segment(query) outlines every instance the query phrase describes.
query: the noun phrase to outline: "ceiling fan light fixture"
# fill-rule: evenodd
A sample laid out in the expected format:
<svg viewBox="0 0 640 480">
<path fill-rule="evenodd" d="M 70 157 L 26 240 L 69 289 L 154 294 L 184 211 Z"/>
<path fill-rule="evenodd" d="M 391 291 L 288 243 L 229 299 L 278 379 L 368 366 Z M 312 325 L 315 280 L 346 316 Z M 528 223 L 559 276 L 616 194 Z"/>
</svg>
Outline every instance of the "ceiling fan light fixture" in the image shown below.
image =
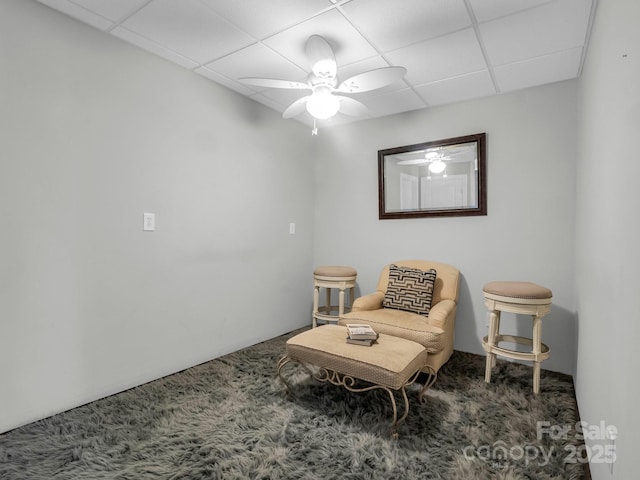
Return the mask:
<svg viewBox="0 0 640 480">
<path fill-rule="evenodd" d="M 312 116 L 318 119 L 327 119 L 335 115 L 340 108 L 340 103 L 337 97 L 331 94 L 331 90 L 325 86 L 319 86 L 314 89 L 313 93 L 306 102 L 306 109 Z"/>
<path fill-rule="evenodd" d="M 428 168 L 430 172 L 438 174 L 438 173 L 442 173 L 445 169 L 447 165 L 441 160 L 439 159 L 430 163 Z"/>
</svg>

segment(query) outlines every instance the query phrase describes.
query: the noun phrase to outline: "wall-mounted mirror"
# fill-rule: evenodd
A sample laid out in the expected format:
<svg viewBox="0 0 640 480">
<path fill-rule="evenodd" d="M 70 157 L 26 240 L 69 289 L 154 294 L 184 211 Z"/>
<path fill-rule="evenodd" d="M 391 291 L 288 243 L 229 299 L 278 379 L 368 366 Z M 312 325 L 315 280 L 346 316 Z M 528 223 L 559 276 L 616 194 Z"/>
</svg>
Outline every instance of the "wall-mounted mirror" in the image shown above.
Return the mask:
<svg viewBox="0 0 640 480">
<path fill-rule="evenodd" d="M 486 168 L 485 133 L 471 135 L 392 148 L 378 151 L 379 201 L 379 219 L 387 219 L 438 216 L 467 216 L 487 214 L 486 191 Z"/>
</svg>

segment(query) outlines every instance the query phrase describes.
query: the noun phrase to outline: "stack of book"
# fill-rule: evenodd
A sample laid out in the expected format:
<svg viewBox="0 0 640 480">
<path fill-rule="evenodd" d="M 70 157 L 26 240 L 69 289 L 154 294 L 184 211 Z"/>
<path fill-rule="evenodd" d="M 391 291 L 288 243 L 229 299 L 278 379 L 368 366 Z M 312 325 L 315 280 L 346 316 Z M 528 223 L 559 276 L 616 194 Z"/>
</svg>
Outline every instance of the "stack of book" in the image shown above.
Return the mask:
<svg viewBox="0 0 640 480">
<path fill-rule="evenodd" d="M 375 343 L 378 338 L 379 334 L 375 332 L 373 328 L 366 324 L 348 324 L 346 325 L 348 333 L 347 339 L 347 343 L 358 345 L 370 346 Z"/>
</svg>

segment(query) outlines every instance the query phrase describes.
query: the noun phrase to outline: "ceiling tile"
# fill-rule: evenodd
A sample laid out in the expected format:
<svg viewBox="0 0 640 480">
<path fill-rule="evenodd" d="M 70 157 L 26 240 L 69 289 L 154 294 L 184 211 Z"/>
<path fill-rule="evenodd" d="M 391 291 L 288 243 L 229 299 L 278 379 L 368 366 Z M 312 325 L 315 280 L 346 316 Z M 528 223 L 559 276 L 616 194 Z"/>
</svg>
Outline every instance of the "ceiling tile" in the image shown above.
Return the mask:
<svg viewBox="0 0 640 480">
<path fill-rule="evenodd" d="M 419 85 L 476 71 L 488 69 L 473 28 L 396 50 L 385 55 L 394 65 L 407 67 L 406 79 L 413 85 Z"/>
<path fill-rule="evenodd" d="M 574 78 L 578 75 L 582 53 L 582 47 L 544 56 L 532 59 L 496 67 L 494 72 L 500 91 L 505 92 Z"/>
<path fill-rule="evenodd" d="M 468 0 L 471 6 L 476 18 L 479 22 L 483 22 L 501 17 L 544 4 L 555 0 Z"/>
<path fill-rule="evenodd" d="M 246 85 L 237 81 L 241 76 L 304 80 L 310 69 L 303 47 L 311 34 L 324 36 L 335 51 L 338 68 L 338 82 L 367 71 L 388 66 L 404 66 L 408 71 L 403 79 L 379 89 L 352 95 L 371 108 L 371 116 L 380 116 L 463 100 L 576 77 L 580 70 L 591 20 L 593 0 L 221 0 L 38 0 L 39 2 L 197 73 L 232 90 L 279 111 L 310 92 L 305 90 L 271 89 Z M 317 125 L 336 125 L 360 119 L 339 114 L 335 118 Z M 314 120 L 304 112 L 295 119 L 311 126 Z"/>
<path fill-rule="evenodd" d="M 113 22 L 97 14 L 66 0 L 37 0 L 41 3 L 59 11 L 67 15 L 83 22 L 101 30 L 107 30 L 113 26 Z"/>
<path fill-rule="evenodd" d="M 230 78 L 237 79 L 244 77 L 251 77 L 270 78 L 286 80 L 305 81 L 308 73 L 298 67 L 262 44 L 257 43 L 210 63 L 205 66 L 209 69 L 221 73 Z M 259 91 L 263 89 L 261 87 L 249 87 L 254 91 Z"/>
<path fill-rule="evenodd" d="M 137 10 L 150 0 L 73 0 L 73 3 L 77 4 L 106 18 L 115 22 L 121 20 Z"/>
<path fill-rule="evenodd" d="M 388 115 L 401 112 L 425 108 L 425 103 L 417 94 L 410 89 L 405 89 L 374 96 L 368 97 L 362 101 L 368 108 L 371 116 L 376 117 Z"/>
<path fill-rule="evenodd" d="M 393 50 L 458 30 L 462 29 L 472 24 L 463 0 L 394 0 L 391 9 L 389 0 L 368 0 L 366 1 L 353 1 L 341 7 L 351 22 L 382 52 Z"/>
<path fill-rule="evenodd" d="M 338 83 L 358 74 L 371 70 L 390 66 L 386 60 L 380 56 L 376 56 L 374 57 L 370 57 L 360 61 L 346 65 L 341 66 L 340 69 L 338 79 Z"/>
<path fill-rule="evenodd" d="M 495 94 L 496 90 L 488 70 L 477 72 L 414 87 L 418 94 L 431 106 L 446 104 Z"/>
<path fill-rule="evenodd" d="M 251 99 L 260 103 L 281 113 L 286 109 L 286 107 L 278 103 L 266 96 L 260 93 L 257 93 L 250 96 Z"/>
<path fill-rule="evenodd" d="M 310 18 L 334 5 L 330 0 L 279 0 L 274 2 L 249 0 L 201 0 L 233 24 L 249 33 L 257 39 L 262 39 L 280 32 L 286 28 L 294 25 Z"/>
<path fill-rule="evenodd" d="M 149 39 L 199 63 L 203 64 L 251 44 L 254 40 L 214 12 L 198 0 L 154 0 L 128 19 L 122 24 L 125 28 Z"/>
<path fill-rule="evenodd" d="M 186 68 L 192 69 L 199 65 L 198 63 L 158 44 L 148 39 L 121 27 L 118 27 L 111 31 L 111 34 L 141 48 Z"/>
<path fill-rule="evenodd" d="M 242 84 L 217 73 L 204 67 L 198 67 L 193 71 L 215 82 L 233 90 L 237 92 L 247 96 L 251 95 L 255 93 L 255 91 L 246 86 Z"/>
<path fill-rule="evenodd" d="M 481 34 L 490 62 L 495 66 L 535 57 L 584 45 L 591 7 L 591 0 L 564 0 L 545 4 L 539 7 L 479 25 Z"/>
<path fill-rule="evenodd" d="M 306 71 L 310 70 L 304 50 L 305 44 L 310 35 L 315 34 L 323 36 L 333 48 L 338 65 L 350 64 L 363 59 L 377 55 L 376 51 L 351 25 L 337 10 L 331 10 L 265 40 L 264 43 L 281 55 L 288 58 Z"/>
</svg>

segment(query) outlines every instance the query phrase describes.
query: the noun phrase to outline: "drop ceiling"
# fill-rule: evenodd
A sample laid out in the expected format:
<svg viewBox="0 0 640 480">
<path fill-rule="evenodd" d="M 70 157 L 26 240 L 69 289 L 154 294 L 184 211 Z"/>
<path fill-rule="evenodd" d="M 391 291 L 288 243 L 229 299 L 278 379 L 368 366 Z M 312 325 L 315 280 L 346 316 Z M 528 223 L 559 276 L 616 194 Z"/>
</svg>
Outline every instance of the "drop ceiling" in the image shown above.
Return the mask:
<svg viewBox="0 0 640 480">
<path fill-rule="evenodd" d="M 43 4 L 192 71 L 280 112 L 308 92 L 299 90 L 269 89 L 245 85 L 237 80 L 243 77 L 261 77 L 304 81 L 309 71 L 303 46 L 310 35 L 321 34 L 335 50 L 339 81 L 371 69 L 389 66 L 402 66 L 408 69 L 404 79 L 382 89 L 352 95 L 369 107 L 367 117 L 353 118 L 340 114 L 321 123 L 326 126 L 409 111 L 507 92 L 578 77 L 581 71 L 597 0 L 192 0 L 37 0 Z M 306 112 L 295 119 L 311 125 L 313 119 Z"/>
</svg>

